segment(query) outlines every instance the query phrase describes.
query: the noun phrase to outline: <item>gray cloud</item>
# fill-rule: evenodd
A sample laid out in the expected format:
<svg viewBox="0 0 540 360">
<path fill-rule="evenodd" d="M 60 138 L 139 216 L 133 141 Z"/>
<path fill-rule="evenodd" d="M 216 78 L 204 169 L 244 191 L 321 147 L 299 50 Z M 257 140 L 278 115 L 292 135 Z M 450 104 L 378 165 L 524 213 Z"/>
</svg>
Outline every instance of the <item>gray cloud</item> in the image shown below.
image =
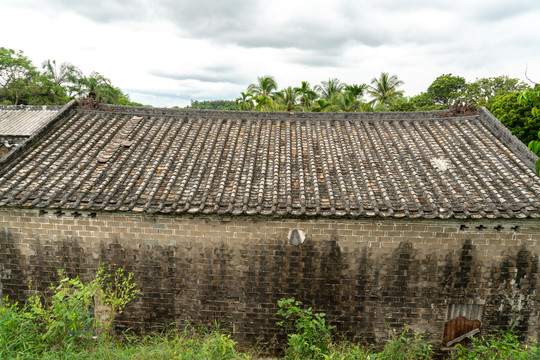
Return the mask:
<svg viewBox="0 0 540 360">
<path fill-rule="evenodd" d="M 175 94 L 168 90 L 151 91 L 143 89 L 124 89 L 130 94 L 131 100 L 145 104 L 150 104 L 157 107 L 166 107 L 179 106 L 183 104 L 189 103 L 193 96 L 186 94 Z"/>
<path fill-rule="evenodd" d="M 161 70 L 152 70 L 148 73 L 153 76 L 169 79 L 180 81 L 185 81 L 194 80 L 206 83 L 224 83 L 241 85 L 246 83 L 246 78 L 237 70 L 229 66 L 216 66 L 211 68 L 202 69 L 196 72 L 186 73 L 181 73 L 169 72 Z"/>
<path fill-rule="evenodd" d="M 55 13 L 71 11 L 81 16 L 97 23 L 111 23 L 119 21 L 139 21 L 147 18 L 152 12 L 151 8 L 147 8 L 146 0 L 132 0 L 128 1 L 120 0 L 104 0 L 82 1 L 60 0 L 48 0 L 40 3 L 37 7 L 42 7 L 42 10 L 51 13 Z M 35 1 L 29 0 L 18 0 L 18 5 L 23 5 L 36 7 Z"/>
<path fill-rule="evenodd" d="M 292 48 L 314 51 L 325 54 L 329 51 L 342 50 L 358 44 L 375 47 L 406 41 L 420 42 L 434 40 L 429 35 L 434 32 L 421 31 L 406 37 L 409 26 L 407 22 L 414 11 L 435 6 L 426 0 L 397 1 L 369 2 L 360 3 L 341 0 L 330 3 L 313 1 L 305 4 L 310 8 L 304 13 L 298 12 L 284 20 L 265 15 L 266 3 L 262 1 L 240 0 L 219 1 L 215 0 L 96 0 L 92 2 L 86 2 L 66 0 L 47 0 L 45 8 L 49 11 L 72 11 L 97 23 L 111 23 L 117 21 L 136 21 L 141 22 L 152 19 L 168 20 L 178 28 L 183 36 L 194 39 L 207 39 L 219 44 L 233 44 L 245 48 L 264 48 L 283 49 Z M 23 3 L 31 3 L 31 0 L 19 0 Z M 389 21 L 380 21 L 385 16 Z M 442 4 L 437 7 L 442 11 Z M 488 9 L 496 8 L 489 5 Z"/>
<path fill-rule="evenodd" d="M 296 64 L 303 65 L 310 67 L 343 67 L 345 64 L 341 55 L 341 54 L 330 55 L 326 55 L 311 51 L 304 51 L 299 54 L 296 54 L 288 57 L 288 60 Z"/>
<path fill-rule="evenodd" d="M 257 13 L 258 3 L 254 1 L 244 0 L 214 1 L 216 0 L 157 0 L 151 4 L 155 4 L 159 8 L 162 16 L 172 22 L 183 31 L 186 36 L 194 38 L 214 39 L 228 43 L 232 43 L 231 38 L 227 39 L 227 34 L 240 34 L 251 31 L 256 23 L 254 19 Z"/>
<path fill-rule="evenodd" d="M 540 3 L 536 0 L 522 0 L 518 2 L 498 2 L 491 3 L 487 6 L 477 7 L 476 11 L 469 15 L 472 20 L 481 20 L 489 22 L 497 22 L 533 12 L 540 12 Z"/>
</svg>

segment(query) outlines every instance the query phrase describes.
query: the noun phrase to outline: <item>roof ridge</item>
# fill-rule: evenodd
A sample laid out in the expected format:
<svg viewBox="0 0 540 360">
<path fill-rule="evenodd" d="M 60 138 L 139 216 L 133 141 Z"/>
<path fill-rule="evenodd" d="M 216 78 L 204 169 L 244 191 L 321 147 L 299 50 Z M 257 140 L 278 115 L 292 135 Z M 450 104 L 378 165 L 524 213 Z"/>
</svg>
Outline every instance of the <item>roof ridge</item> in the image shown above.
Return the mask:
<svg viewBox="0 0 540 360">
<path fill-rule="evenodd" d="M 303 120 L 315 120 L 320 119 L 325 121 L 332 120 L 361 120 L 406 121 L 431 120 L 441 120 L 449 118 L 456 119 L 469 119 L 478 117 L 478 114 L 465 115 L 457 117 L 447 110 L 417 111 L 407 112 L 298 112 L 271 112 L 249 111 L 225 110 L 194 109 L 182 108 L 169 108 L 124 106 L 110 105 L 104 104 L 101 109 L 79 109 L 79 111 L 92 112 L 119 112 L 126 115 L 152 115 L 175 116 L 195 114 L 201 116 L 218 116 L 226 119 L 232 117 L 236 118 L 240 117 L 246 120 L 256 118 L 260 118 L 265 119 L 269 118 L 283 120 L 292 119 L 300 121 Z"/>
<path fill-rule="evenodd" d="M 0 110 L 8 110 L 12 111 L 19 110 L 49 110 L 51 111 L 56 110 L 60 110 L 65 106 L 59 105 L 0 105 Z"/>
</svg>

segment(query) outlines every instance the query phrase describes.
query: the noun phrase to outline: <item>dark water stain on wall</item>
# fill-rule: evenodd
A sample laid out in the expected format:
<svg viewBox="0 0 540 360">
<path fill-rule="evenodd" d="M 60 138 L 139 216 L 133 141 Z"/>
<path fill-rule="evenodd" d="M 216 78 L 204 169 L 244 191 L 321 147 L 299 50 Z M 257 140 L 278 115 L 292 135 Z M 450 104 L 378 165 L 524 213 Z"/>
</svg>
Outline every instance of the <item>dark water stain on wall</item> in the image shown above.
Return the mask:
<svg viewBox="0 0 540 360">
<path fill-rule="evenodd" d="M 59 280 L 59 270 L 63 270 L 66 276 L 73 278 L 78 276 L 82 279 L 87 280 L 94 275 L 95 269 L 84 250 L 80 245 L 80 239 L 71 237 L 60 241 L 42 240 L 38 237 L 32 247 L 34 254 L 29 256 L 26 270 L 29 278 L 33 279 L 33 290 L 37 290 L 45 294 L 49 294 L 49 286 Z"/>
<path fill-rule="evenodd" d="M 376 340 L 373 325 L 373 320 L 369 314 L 373 312 L 373 300 L 377 298 L 375 291 L 377 288 L 377 282 L 372 274 L 373 265 L 368 256 L 368 249 L 364 247 L 352 257 L 351 263 L 357 263 L 356 278 L 351 291 L 352 296 L 349 307 L 349 317 L 344 317 L 351 320 L 345 327 L 349 329 L 356 329 L 354 333 L 350 333 L 349 336 L 352 341 L 362 341 L 366 343 L 375 343 Z"/>
<path fill-rule="evenodd" d="M 449 298 L 458 302 L 462 302 L 469 298 L 473 298 L 481 292 L 483 286 L 480 286 L 482 272 L 478 269 L 485 265 L 478 263 L 475 259 L 475 248 L 470 239 L 466 239 L 461 246 L 458 259 L 455 255 L 449 254 L 445 256 L 444 264 L 440 272 L 442 275 L 440 282 L 444 294 Z"/>
<path fill-rule="evenodd" d="M 10 232 L 4 231 L 0 231 L 0 294 L 2 299 L 7 296 L 11 299 L 17 300 L 18 298 L 25 299 L 26 297 L 20 295 L 25 293 L 28 285 L 25 281 L 23 272 L 24 266 L 24 258 L 17 247 L 14 237 Z"/>
<path fill-rule="evenodd" d="M 454 290 L 461 290 L 467 288 L 471 280 L 471 273 L 473 266 L 473 249 L 471 240 L 467 239 L 462 246 L 459 263 L 459 269 L 456 275 L 454 282 Z"/>
<path fill-rule="evenodd" d="M 534 309 L 538 309 L 536 289 L 538 279 L 538 256 L 533 253 L 522 246 L 519 249 L 509 250 L 504 260 L 500 263 L 498 267 L 492 270 L 493 287 L 494 293 L 490 296 L 486 307 L 489 309 L 485 317 L 486 324 L 505 324 L 519 332 L 523 341 Z"/>
</svg>

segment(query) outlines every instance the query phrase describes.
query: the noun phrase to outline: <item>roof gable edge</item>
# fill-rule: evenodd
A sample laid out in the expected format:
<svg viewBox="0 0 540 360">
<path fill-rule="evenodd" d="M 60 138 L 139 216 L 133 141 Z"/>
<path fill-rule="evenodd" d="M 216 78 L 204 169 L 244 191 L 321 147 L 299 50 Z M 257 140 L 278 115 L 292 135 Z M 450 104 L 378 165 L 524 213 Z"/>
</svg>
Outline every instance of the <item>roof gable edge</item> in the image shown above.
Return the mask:
<svg viewBox="0 0 540 360">
<path fill-rule="evenodd" d="M 480 114 L 480 119 L 488 129 L 490 129 L 494 134 L 498 138 L 510 148 L 519 159 L 525 163 L 525 165 L 535 172 L 535 164 L 538 158 L 534 153 L 529 150 L 527 146 L 511 133 L 509 129 L 505 126 L 485 107 L 479 108 Z"/>
</svg>

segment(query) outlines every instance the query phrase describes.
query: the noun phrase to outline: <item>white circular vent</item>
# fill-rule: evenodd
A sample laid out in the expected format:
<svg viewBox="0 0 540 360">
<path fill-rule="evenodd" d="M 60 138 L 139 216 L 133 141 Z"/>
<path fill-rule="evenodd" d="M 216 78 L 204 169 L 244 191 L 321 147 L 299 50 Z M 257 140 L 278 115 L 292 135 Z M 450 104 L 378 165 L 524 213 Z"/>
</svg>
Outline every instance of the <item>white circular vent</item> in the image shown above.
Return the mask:
<svg viewBox="0 0 540 360">
<path fill-rule="evenodd" d="M 289 232 L 288 237 L 289 241 L 291 245 L 298 246 L 304 243 L 305 239 L 305 234 L 302 230 L 296 229 L 294 229 Z"/>
</svg>

